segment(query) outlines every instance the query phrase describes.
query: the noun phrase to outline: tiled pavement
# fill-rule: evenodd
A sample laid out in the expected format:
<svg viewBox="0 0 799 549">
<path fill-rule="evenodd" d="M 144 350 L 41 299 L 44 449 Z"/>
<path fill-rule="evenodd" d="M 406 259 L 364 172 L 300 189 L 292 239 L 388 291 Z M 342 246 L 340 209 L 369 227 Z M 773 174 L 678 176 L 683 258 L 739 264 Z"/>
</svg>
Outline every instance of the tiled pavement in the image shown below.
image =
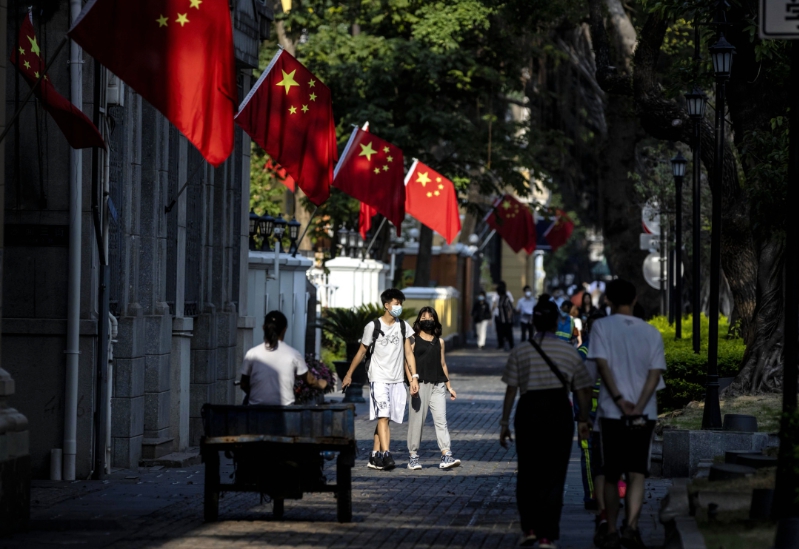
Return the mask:
<svg viewBox="0 0 799 549">
<path fill-rule="evenodd" d="M 406 470 L 405 425 L 392 426 L 392 449 L 400 467 L 388 473 L 365 468 L 373 431 L 365 405 L 359 405 L 356 426 L 360 454 L 353 472 L 353 523 L 338 524 L 333 494 L 307 494 L 303 500 L 287 501 L 284 521 L 272 520 L 270 503 L 261 504 L 257 494 L 225 493 L 220 502 L 220 523 L 204 524 L 202 520 L 203 465 L 188 468 L 115 472 L 109 480 L 70 483 L 34 482 L 31 532 L 0 541 L 0 547 L 50 547 L 70 544 L 85 547 L 234 547 L 253 546 L 297 548 L 316 547 L 414 548 L 429 547 L 513 547 L 518 539 L 519 527 L 515 504 L 515 451 L 502 449 L 498 443 L 498 421 L 505 387 L 499 380 L 506 353 L 471 349 L 449 353 L 448 361 L 458 399 L 447 407 L 454 453 L 463 461 L 461 468 L 441 472 L 437 466 L 439 456 L 431 421 L 425 426 L 421 471 Z M 592 547 L 593 516 L 583 510 L 579 458 L 575 447 L 569 468 L 562 522 L 561 548 L 586 549 Z M 662 545 L 663 532 L 655 517 L 659 501 L 665 494 L 669 482 L 655 479 L 648 482 L 642 529 L 648 545 Z M 328 462 L 326 474 L 334 477 L 334 462 Z"/>
</svg>

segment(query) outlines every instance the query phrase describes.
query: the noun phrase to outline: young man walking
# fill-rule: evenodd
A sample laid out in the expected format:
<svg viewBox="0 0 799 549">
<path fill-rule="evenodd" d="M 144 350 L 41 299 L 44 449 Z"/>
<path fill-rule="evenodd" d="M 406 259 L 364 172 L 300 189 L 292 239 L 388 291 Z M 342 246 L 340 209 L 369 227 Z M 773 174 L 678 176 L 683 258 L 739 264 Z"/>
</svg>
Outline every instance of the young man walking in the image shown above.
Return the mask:
<svg viewBox="0 0 799 549">
<path fill-rule="evenodd" d="M 342 388 L 349 386 L 352 381 L 351 377 L 356 368 L 370 352 L 367 365 L 370 384 L 370 420 L 378 419 L 374 437 L 373 450 L 369 459 L 368 467 L 381 470 L 389 470 L 395 468 L 395 462 L 390 452 L 390 433 L 389 422 L 402 423 L 405 411 L 407 396 L 404 380 L 404 366 L 407 361 L 411 375 L 410 391 L 412 395 L 418 393 L 418 376 L 410 339 L 414 334 L 412 327 L 400 317 L 405 296 L 400 290 L 391 288 L 381 293 L 381 302 L 384 308 L 384 315 L 365 326 L 360 346 L 342 383 Z"/>
<path fill-rule="evenodd" d="M 528 285 L 523 288 L 524 296 L 518 300 L 516 310 L 520 315 L 521 341 L 526 341 L 530 339 L 534 333 L 533 322 L 533 310 L 536 304 L 536 300 L 533 296 L 531 287 Z"/>
<path fill-rule="evenodd" d="M 628 281 L 617 279 L 607 284 L 606 297 L 613 315 L 593 322 L 588 358 L 596 361 L 602 382 L 599 399 L 599 420 L 603 461 L 602 466 L 605 477 L 604 492 L 608 523 L 607 534 L 601 546 L 605 549 L 645 549 L 638 528 L 638 523 L 643 501 L 645 479 L 649 472 L 650 448 L 657 416 L 656 391 L 666 387 L 661 377 L 666 368 L 663 340 L 657 329 L 633 315 L 636 298 L 636 288 Z M 626 506 L 627 525 L 619 534 L 617 527 L 620 500 L 617 484 L 623 473 L 627 475 Z"/>
</svg>

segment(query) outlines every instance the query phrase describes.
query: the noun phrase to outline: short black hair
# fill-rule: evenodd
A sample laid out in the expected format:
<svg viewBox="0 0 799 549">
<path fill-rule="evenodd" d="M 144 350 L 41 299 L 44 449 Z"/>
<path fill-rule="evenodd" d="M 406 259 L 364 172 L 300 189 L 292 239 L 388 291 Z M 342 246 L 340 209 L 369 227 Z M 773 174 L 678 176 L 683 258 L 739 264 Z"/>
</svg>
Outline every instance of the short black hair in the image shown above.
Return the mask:
<svg viewBox="0 0 799 549">
<path fill-rule="evenodd" d="M 613 305 L 618 306 L 632 305 L 636 298 L 636 288 L 631 282 L 621 279 L 615 279 L 608 283 L 606 287 L 606 297 Z"/>
<path fill-rule="evenodd" d="M 540 300 L 533 309 L 533 323 L 537 332 L 554 332 L 557 328 L 558 324 L 559 312 L 557 305 L 553 302 L 548 300 Z"/>
<path fill-rule="evenodd" d="M 531 290 L 531 287 L 529 285 L 525 285 L 523 288 L 523 291 Z"/>
<path fill-rule="evenodd" d="M 395 288 L 390 288 L 381 293 L 381 302 L 384 306 L 388 303 L 395 299 L 401 303 L 405 301 L 405 297 L 403 293 L 399 290 Z"/>
</svg>

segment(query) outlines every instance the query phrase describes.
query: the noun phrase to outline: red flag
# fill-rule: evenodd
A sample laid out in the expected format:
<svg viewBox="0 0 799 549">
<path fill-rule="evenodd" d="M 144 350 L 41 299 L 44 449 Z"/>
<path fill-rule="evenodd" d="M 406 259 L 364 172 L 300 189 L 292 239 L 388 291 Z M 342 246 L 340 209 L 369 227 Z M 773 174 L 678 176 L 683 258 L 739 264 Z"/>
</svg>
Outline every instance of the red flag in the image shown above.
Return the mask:
<svg viewBox="0 0 799 549">
<path fill-rule="evenodd" d="M 405 206 L 406 212 L 444 237 L 448 244 L 452 243 L 461 229 L 461 223 L 456 193 L 453 183 L 448 179 L 419 161 L 415 160 L 405 179 L 406 191 L 406 199 Z"/>
<path fill-rule="evenodd" d="M 517 254 L 522 248 L 530 255 L 536 248 L 536 231 L 531 211 L 527 206 L 511 196 L 506 194 L 503 198 L 499 199 L 495 204 L 494 210 L 486 217 L 487 224 L 499 234 Z"/>
<path fill-rule="evenodd" d="M 292 192 L 296 192 L 296 185 L 295 181 L 280 164 L 273 163 L 270 157 L 265 164 L 263 170 L 271 173 L 285 186 Z"/>
<path fill-rule="evenodd" d="M 544 236 L 551 247 L 553 252 L 565 244 L 569 239 L 572 234 L 574 228 L 574 224 L 563 210 L 556 210 L 557 220 L 550 228 L 548 232 Z"/>
<path fill-rule="evenodd" d="M 363 240 L 366 240 L 367 234 L 371 228 L 372 218 L 378 213 L 376 209 L 362 202 L 360 205 L 359 218 L 359 232 Z"/>
<path fill-rule="evenodd" d="M 267 153 L 284 167 L 314 204 L 321 205 L 329 196 L 335 162 L 337 157 L 335 128 L 330 90 L 298 61 L 284 50 L 280 50 L 242 103 L 236 121 Z"/>
<path fill-rule="evenodd" d="M 41 102 L 43 107 L 52 117 L 72 148 L 79 149 L 92 147 L 105 148 L 105 144 L 100 133 L 88 117 L 76 106 L 57 92 L 48 77 L 44 74 L 44 78 L 33 92 Z M 17 69 L 29 85 L 33 86 L 43 73 L 46 64 L 39 47 L 29 11 L 28 15 L 24 17 L 19 32 L 17 45 L 10 58 L 11 62 Z"/>
<path fill-rule="evenodd" d="M 405 196 L 403 155 L 400 149 L 364 130 L 355 128 L 336 170 L 334 185 L 347 194 L 373 207 L 395 225 L 398 236 L 405 213 Z"/>
<path fill-rule="evenodd" d="M 233 148 L 233 122 L 237 93 L 231 19 L 228 0 L 89 0 L 68 35 L 93 57 L 124 81 L 175 125 L 213 166 L 218 166 L 228 158 Z"/>
</svg>

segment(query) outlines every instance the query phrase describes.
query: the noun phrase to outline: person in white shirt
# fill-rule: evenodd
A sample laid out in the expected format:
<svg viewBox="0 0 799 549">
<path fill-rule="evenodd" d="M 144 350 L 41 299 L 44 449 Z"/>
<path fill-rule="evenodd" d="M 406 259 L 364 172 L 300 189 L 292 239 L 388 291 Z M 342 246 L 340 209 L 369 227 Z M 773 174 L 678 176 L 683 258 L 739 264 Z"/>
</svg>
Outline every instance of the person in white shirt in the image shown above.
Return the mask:
<svg viewBox="0 0 799 549">
<path fill-rule="evenodd" d="M 247 405 L 281 405 L 286 406 L 294 404 L 295 398 L 294 387 L 296 378 L 304 378 L 310 386 L 324 390 L 327 386 L 326 380 L 317 380 L 310 372 L 301 353 L 283 341 L 287 330 L 287 318 L 279 311 L 271 311 L 266 315 L 263 326 L 264 334 L 264 342 L 248 351 L 243 360 L 240 385 L 247 398 Z"/>
<path fill-rule="evenodd" d="M 395 468 L 395 462 L 390 452 L 390 435 L 389 420 L 399 424 L 403 421 L 407 399 L 407 395 L 404 380 L 404 369 L 406 360 L 411 374 L 410 391 L 412 396 L 418 393 L 419 387 L 415 361 L 410 339 L 414 334 L 413 328 L 405 321 L 400 318 L 405 297 L 400 290 L 392 288 L 384 291 L 381 295 L 384 313 L 381 317 L 365 326 L 360 346 L 342 383 L 342 390 L 352 383 L 352 375 L 356 368 L 370 352 L 367 370 L 370 383 L 370 420 L 378 419 L 374 435 L 373 450 L 369 459 L 368 467 L 381 470 L 389 470 Z"/>
<path fill-rule="evenodd" d="M 534 334 L 533 321 L 533 309 L 536 304 L 536 300 L 533 296 L 531 287 L 528 285 L 523 288 L 524 296 L 518 300 L 516 310 L 520 315 L 521 337 L 521 341 L 527 341 Z"/>
<path fill-rule="evenodd" d="M 650 449 L 657 416 L 656 391 L 666 387 L 661 376 L 666 369 L 663 340 L 657 329 L 632 314 L 637 299 L 635 287 L 628 281 L 617 279 L 607 284 L 606 298 L 614 314 L 593 323 L 588 358 L 596 361 L 603 383 L 600 391 L 598 409 L 605 480 L 604 492 L 608 523 L 608 528 L 603 547 L 644 547 L 637 526 L 643 502 L 645 479 L 649 472 Z M 627 475 L 626 509 L 627 525 L 619 535 L 617 524 L 620 503 L 617 483 L 623 473 Z"/>
</svg>

